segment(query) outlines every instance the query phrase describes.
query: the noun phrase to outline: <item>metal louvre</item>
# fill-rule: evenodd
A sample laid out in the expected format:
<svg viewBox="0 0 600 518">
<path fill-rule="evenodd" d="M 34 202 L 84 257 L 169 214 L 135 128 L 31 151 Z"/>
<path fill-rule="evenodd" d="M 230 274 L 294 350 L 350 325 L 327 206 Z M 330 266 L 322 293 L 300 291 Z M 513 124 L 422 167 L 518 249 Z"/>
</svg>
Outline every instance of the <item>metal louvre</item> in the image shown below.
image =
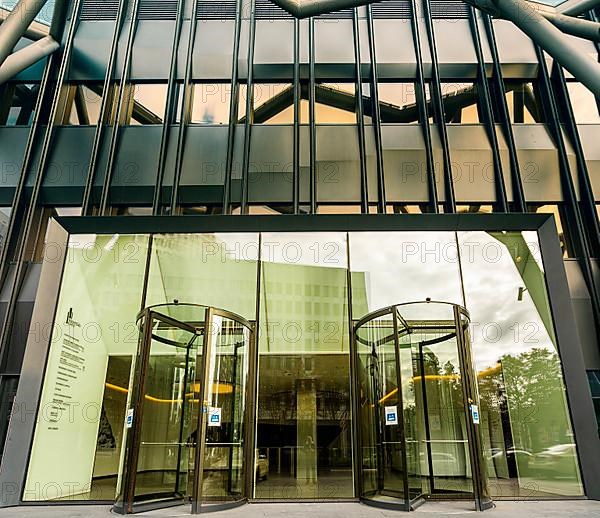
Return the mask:
<svg viewBox="0 0 600 518">
<path fill-rule="evenodd" d="M 80 20 L 85 21 L 112 21 L 116 20 L 119 7 L 119 0 L 83 0 L 80 16 Z"/>
<path fill-rule="evenodd" d="M 430 0 L 431 19 L 467 19 L 469 16 L 469 5 L 460 0 Z"/>
<path fill-rule="evenodd" d="M 371 11 L 373 19 L 410 19 L 412 14 L 412 3 L 408 0 L 389 0 L 387 1 L 379 2 L 371 5 Z"/>
<path fill-rule="evenodd" d="M 329 13 L 326 13 L 315 17 L 315 19 L 353 19 L 353 9 L 349 9 L 345 9 Z"/>
<path fill-rule="evenodd" d="M 178 0 L 141 0 L 138 12 L 138 20 L 175 20 L 177 16 L 177 10 Z"/>
<path fill-rule="evenodd" d="M 293 19 L 292 15 L 283 9 L 273 3 L 269 0 L 255 0 L 255 17 L 257 20 L 266 19 Z"/>
<path fill-rule="evenodd" d="M 237 3 L 235 0 L 228 0 L 216 2 L 216 1 L 205 1 L 199 1 L 197 5 L 196 15 L 196 19 L 209 20 L 216 20 L 235 19 L 236 17 Z"/>
</svg>

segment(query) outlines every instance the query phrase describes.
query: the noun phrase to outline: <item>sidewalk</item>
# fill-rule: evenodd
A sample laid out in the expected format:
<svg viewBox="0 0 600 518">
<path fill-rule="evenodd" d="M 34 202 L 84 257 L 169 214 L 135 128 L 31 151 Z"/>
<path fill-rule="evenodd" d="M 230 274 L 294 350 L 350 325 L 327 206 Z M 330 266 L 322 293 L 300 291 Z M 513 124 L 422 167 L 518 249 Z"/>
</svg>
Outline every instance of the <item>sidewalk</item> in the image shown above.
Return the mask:
<svg viewBox="0 0 600 518">
<path fill-rule="evenodd" d="M 282 504 L 248 504 L 235 509 L 209 514 L 214 518 L 339 518 L 401 518 L 405 513 L 379 509 L 356 503 L 318 503 L 300 504 L 296 503 Z M 558 517 L 596 518 L 600 517 L 600 501 L 575 500 L 571 501 L 504 501 L 496 502 L 496 508 L 481 514 L 482 518 L 506 518 L 510 517 L 547 518 Z M 51 518 L 114 518 L 119 515 L 112 514 L 109 506 L 28 506 L 0 509 L 0 517 Z M 476 514 L 466 502 L 449 502 L 427 502 L 410 515 L 418 518 L 441 517 L 456 518 L 462 516 L 469 516 L 475 518 Z M 189 517 L 189 505 L 155 511 L 134 515 L 154 518 Z"/>
</svg>

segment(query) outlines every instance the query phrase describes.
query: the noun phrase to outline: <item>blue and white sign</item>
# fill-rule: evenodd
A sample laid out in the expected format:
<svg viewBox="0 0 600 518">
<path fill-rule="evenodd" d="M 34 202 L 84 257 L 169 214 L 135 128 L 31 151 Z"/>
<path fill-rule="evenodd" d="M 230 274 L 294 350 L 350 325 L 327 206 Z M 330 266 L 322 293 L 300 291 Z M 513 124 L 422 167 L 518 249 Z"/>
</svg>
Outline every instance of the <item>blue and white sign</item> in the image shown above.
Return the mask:
<svg viewBox="0 0 600 518">
<path fill-rule="evenodd" d="M 471 409 L 472 419 L 474 424 L 479 424 L 480 422 L 480 417 L 477 405 L 471 405 Z"/>
<path fill-rule="evenodd" d="M 397 406 L 385 406 L 385 424 L 389 426 L 390 425 L 397 425 L 398 421 Z"/>
<path fill-rule="evenodd" d="M 214 407 L 210 407 L 209 409 L 208 416 L 208 426 L 211 427 L 220 427 L 221 425 L 221 408 Z"/>
<path fill-rule="evenodd" d="M 133 419 L 134 409 L 129 409 L 127 410 L 126 419 L 126 428 L 131 428 L 133 423 Z"/>
</svg>

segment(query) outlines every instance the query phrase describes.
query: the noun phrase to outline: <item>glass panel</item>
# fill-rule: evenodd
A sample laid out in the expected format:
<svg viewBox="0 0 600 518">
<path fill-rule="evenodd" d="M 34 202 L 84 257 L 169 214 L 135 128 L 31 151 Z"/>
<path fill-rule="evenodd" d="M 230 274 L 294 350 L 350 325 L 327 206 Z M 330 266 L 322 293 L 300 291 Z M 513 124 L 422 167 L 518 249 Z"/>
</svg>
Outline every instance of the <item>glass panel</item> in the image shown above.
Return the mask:
<svg viewBox="0 0 600 518">
<path fill-rule="evenodd" d="M 258 234 L 221 233 L 223 234 L 184 234 L 154 235 L 153 242 L 146 305 L 170 303 L 166 310 L 168 315 L 179 320 L 186 321 L 189 306 L 183 303 L 192 303 L 226 309 L 251 320 L 255 320 L 258 244 Z M 176 299 L 182 304 L 176 305 L 170 304 Z"/>
<path fill-rule="evenodd" d="M 392 312 L 367 322 L 357 330 L 356 339 L 359 362 L 359 406 L 362 438 L 361 453 L 363 476 L 363 496 L 381 501 L 392 496 L 394 502 L 405 503 L 405 492 L 404 479 L 405 475 L 401 417 L 398 413 L 401 403 L 399 393 L 396 353 L 396 341 Z M 387 417 L 393 413 L 395 417 Z"/>
<path fill-rule="evenodd" d="M 249 329 L 232 319 L 222 316 L 214 316 L 212 324 L 210 361 L 207 389 L 208 420 L 206 433 L 203 475 L 202 497 L 205 502 L 236 500 L 243 496 L 244 465 L 243 461 L 245 436 L 244 418 L 246 406 L 246 387 L 248 367 L 248 356 L 250 333 Z"/>
<path fill-rule="evenodd" d="M 398 352 L 401 370 L 402 400 L 406 455 L 406 468 L 408 480 L 408 498 L 412 501 L 425 493 L 429 492 L 428 480 L 423 475 L 428 473 L 426 450 L 425 421 L 424 407 L 418 393 L 420 368 L 419 359 L 412 347 L 412 335 L 403 333 L 404 327 L 400 326 L 398 340 L 399 348 Z M 399 322 L 403 320 L 402 316 L 398 313 L 397 317 Z"/>
<path fill-rule="evenodd" d="M 564 388 L 560 358 L 558 354 L 548 302 L 543 268 L 539 255 L 539 244 L 535 232 L 459 232 L 465 294 L 473 325 L 473 350 L 481 403 L 481 425 L 486 463 L 492 496 L 525 497 L 577 496 L 583 494 L 576 449 Z"/>
<path fill-rule="evenodd" d="M 197 440 L 192 432 L 196 426 L 197 411 L 193 412 L 193 407 L 198 405 L 198 397 L 195 393 L 196 373 L 196 358 L 202 345 L 200 336 L 158 319 L 152 321 L 153 337 L 160 337 L 151 339 L 149 356 L 144 383 L 144 391 L 141 407 L 134 410 L 142 412 L 141 428 L 136 431 L 140 444 L 137 462 L 134 497 L 136 501 L 185 496 L 189 492 L 188 484 L 190 461 L 193 457 L 194 446 Z M 199 319 L 203 319 L 204 308 L 198 308 Z"/>
<path fill-rule="evenodd" d="M 136 355 L 138 338 L 135 317 L 140 305 L 147 251 L 148 238 L 144 235 L 74 235 L 70 238 L 40 403 L 40 416 L 35 431 L 23 500 L 114 500 L 117 486 L 117 478 L 123 452 L 122 443 L 128 395 L 133 382 L 130 368 Z"/>
<path fill-rule="evenodd" d="M 353 496 L 351 423 L 346 253 L 345 235 L 328 233 L 299 234 L 263 234 L 262 249 L 262 274 L 260 283 L 261 311 L 260 315 L 257 444 L 260 466 L 256 473 L 264 480 L 256 480 L 255 493 L 256 498 L 336 498 Z"/>
<path fill-rule="evenodd" d="M 357 320 L 370 312 L 392 305 L 406 302 L 423 301 L 427 298 L 462 304 L 462 297 L 455 236 L 452 232 L 352 232 L 349 237 L 350 247 L 350 264 L 352 279 L 352 317 Z"/>
</svg>

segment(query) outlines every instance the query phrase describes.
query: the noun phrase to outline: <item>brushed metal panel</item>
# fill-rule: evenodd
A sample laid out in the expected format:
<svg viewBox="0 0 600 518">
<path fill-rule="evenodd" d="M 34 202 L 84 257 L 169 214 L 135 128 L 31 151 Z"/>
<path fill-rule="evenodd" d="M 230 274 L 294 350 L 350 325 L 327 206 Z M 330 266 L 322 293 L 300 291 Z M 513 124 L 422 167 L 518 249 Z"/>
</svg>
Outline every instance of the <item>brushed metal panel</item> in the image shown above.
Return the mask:
<svg viewBox="0 0 600 518">
<path fill-rule="evenodd" d="M 201 20 L 197 22 L 196 36 L 193 49 L 192 79 L 201 79 L 226 80 L 231 78 L 234 37 L 234 20 Z"/>
<path fill-rule="evenodd" d="M 472 78 L 477 76 L 477 60 L 474 47 L 468 20 L 464 19 L 435 19 L 433 22 L 439 68 L 441 78 Z"/>
<path fill-rule="evenodd" d="M 496 198 L 494 179 L 494 167 L 491 147 L 484 126 L 479 124 L 448 124 L 447 129 L 450 152 L 452 176 L 455 196 L 457 202 L 493 202 Z"/>
<path fill-rule="evenodd" d="M 78 203 L 82 195 L 89 165 L 91 149 L 96 127 L 92 126 L 65 126 L 56 128 L 53 145 L 44 178 L 42 190 L 42 201 L 46 203 L 67 204 Z"/>
<path fill-rule="evenodd" d="M 419 125 L 382 125 L 382 141 L 386 197 L 388 202 L 426 202 L 428 198 L 427 159 L 423 134 Z"/>
<path fill-rule="evenodd" d="M 289 125 L 256 125 L 252 126 L 249 171 L 249 202 L 288 202 L 292 200 L 293 192 L 293 126 Z"/>
<path fill-rule="evenodd" d="M 586 124 L 584 125 L 578 125 L 578 130 L 585 157 L 594 198 L 598 202 L 600 202 L 600 146 L 598 145 L 600 132 L 600 124 Z"/>
<path fill-rule="evenodd" d="M 496 124 L 495 126 L 498 148 L 504 181 L 506 195 L 508 203 L 514 201 L 513 185 L 511 180 L 510 157 L 509 150 L 500 125 Z"/>
<path fill-rule="evenodd" d="M 181 187 L 193 185 L 222 185 L 224 181 L 227 149 L 227 136 L 228 130 L 227 126 L 198 126 L 189 126 L 185 135 L 184 154 L 181 175 Z"/>
<path fill-rule="evenodd" d="M 358 131 L 355 125 L 324 125 L 316 127 L 316 160 L 317 198 L 318 202 L 351 202 L 358 203 L 361 197 L 360 184 L 360 161 L 358 145 Z"/>
<path fill-rule="evenodd" d="M 254 61 L 254 65 L 263 64 L 289 64 L 293 63 L 293 55 L 294 23 L 290 20 L 256 20 L 256 29 Z"/>
<path fill-rule="evenodd" d="M 315 63 L 354 63 L 353 32 L 353 21 L 350 19 L 316 19 L 314 23 L 315 25 Z"/>
<path fill-rule="evenodd" d="M 133 44 L 131 71 L 131 80 L 167 80 L 169 75 L 172 46 L 175 27 L 175 21 L 139 20 L 136 33 Z"/>
<path fill-rule="evenodd" d="M 25 149 L 30 129 L 29 127 L 24 127 L 17 126 L 13 127 L 0 127 L 0 192 L 8 188 L 11 192 L 17 184 L 23 162 Z M 2 199 L 5 197 L 3 192 Z"/>
<path fill-rule="evenodd" d="M 72 80 L 103 80 L 104 78 L 108 61 L 114 28 L 115 21 L 97 21 L 91 22 L 85 21 L 81 21 L 74 37 L 72 57 L 68 78 Z"/>
<path fill-rule="evenodd" d="M 525 198 L 529 202 L 559 202 L 563 200 L 560 180 L 558 152 L 544 124 L 514 124 L 513 127 Z"/>
<path fill-rule="evenodd" d="M 392 78 L 396 79 L 405 78 L 414 78 L 416 74 L 416 59 L 410 20 L 398 19 L 376 19 L 374 22 L 375 46 L 378 74 L 380 78 Z M 366 62 L 369 55 L 368 46 L 366 52 L 361 52 L 361 61 Z"/>
<path fill-rule="evenodd" d="M 493 23 L 504 79 L 537 78 L 538 63 L 533 44 L 531 40 L 511 22 L 504 20 L 494 19 Z"/>
<path fill-rule="evenodd" d="M 128 126 L 122 128 L 118 150 L 114 168 L 110 190 L 110 196 L 113 203 L 133 204 L 140 203 L 147 203 L 151 198 L 156 179 L 158 159 L 162 126 Z"/>
</svg>

